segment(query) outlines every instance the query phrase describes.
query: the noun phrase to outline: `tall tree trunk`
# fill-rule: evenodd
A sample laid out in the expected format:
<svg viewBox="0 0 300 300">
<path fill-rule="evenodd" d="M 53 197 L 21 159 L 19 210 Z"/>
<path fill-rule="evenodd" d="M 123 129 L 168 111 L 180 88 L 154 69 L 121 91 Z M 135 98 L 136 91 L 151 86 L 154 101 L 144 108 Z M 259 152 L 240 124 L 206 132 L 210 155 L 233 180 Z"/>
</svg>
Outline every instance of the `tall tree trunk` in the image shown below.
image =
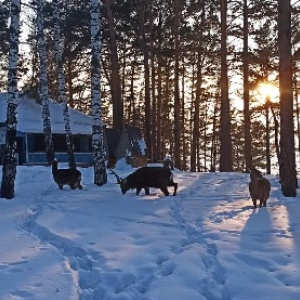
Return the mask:
<svg viewBox="0 0 300 300">
<path fill-rule="evenodd" d="M 231 172 L 233 167 L 232 156 L 232 149 L 230 115 L 230 111 L 228 89 L 227 61 L 227 0 L 221 0 L 221 117 L 220 140 L 221 143 L 220 148 L 220 172 Z"/>
<path fill-rule="evenodd" d="M 93 120 L 92 133 L 93 157 L 94 161 L 94 184 L 101 186 L 107 182 L 107 177 L 105 165 L 104 135 L 102 123 L 101 97 L 100 90 L 100 73 L 101 39 L 100 16 L 100 0 L 90 0 L 91 29 L 91 47 L 92 51 L 91 64 L 91 88 L 92 110 L 92 116 Z"/>
<path fill-rule="evenodd" d="M 267 95 L 266 100 L 265 106 L 266 112 L 266 172 L 267 174 L 271 174 L 271 163 L 270 146 L 270 134 L 269 117 L 270 99 L 269 95 L 268 97 Z"/>
<path fill-rule="evenodd" d="M 202 82 L 202 65 L 201 61 L 202 57 L 202 47 L 203 33 L 202 28 L 199 33 L 198 44 L 197 48 L 194 50 L 197 50 L 196 56 L 197 62 L 196 79 L 195 108 L 193 120 L 194 120 L 192 128 L 193 128 L 193 133 L 191 155 L 191 171 L 195 172 L 197 165 L 199 168 L 199 148 L 200 140 L 199 142 L 200 136 L 200 101 Z M 202 2 L 201 10 L 202 8 L 201 17 L 201 28 L 204 24 L 205 18 L 205 13 L 204 2 Z"/>
<path fill-rule="evenodd" d="M 279 78 L 280 100 L 280 121 L 281 125 L 280 140 L 280 173 L 281 187 L 283 195 L 287 197 L 295 197 L 297 193 L 296 189 L 297 187 L 297 182 L 295 160 L 294 131 L 293 108 L 292 74 L 291 36 L 291 5 L 290 0 L 278 0 L 278 36 L 279 58 Z"/>
<path fill-rule="evenodd" d="M 210 172 L 215 172 L 216 170 L 217 151 L 216 139 L 217 125 L 217 96 L 216 96 L 214 108 L 213 115 L 212 133 L 211 137 L 212 136 L 211 144 L 212 144 L 211 148 L 211 152 L 210 159 L 211 163 Z"/>
<path fill-rule="evenodd" d="M 143 55 L 144 76 L 145 94 L 145 131 L 145 137 L 146 143 L 148 150 L 148 154 L 151 158 L 152 154 L 152 142 L 151 135 L 152 137 L 151 124 L 151 120 L 152 120 L 151 116 L 153 112 L 151 110 L 150 87 L 150 75 L 149 60 L 149 56 L 146 37 L 145 26 L 147 19 L 146 20 L 147 10 L 147 3 L 143 0 L 139 0 L 140 16 L 140 21 L 141 43 Z"/>
<path fill-rule="evenodd" d="M 161 126 L 162 122 L 161 123 L 162 107 L 162 81 L 161 83 L 162 77 L 162 59 L 160 54 L 158 54 L 157 73 L 157 111 L 156 109 L 157 117 L 157 124 L 156 122 L 157 128 L 157 153 L 159 158 L 162 158 L 162 142 L 161 138 L 162 138 L 161 130 Z"/>
<path fill-rule="evenodd" d="M 17 125 L 18 87 L 17 70 L 19 55 L 19 44 L 20 22 L 20 16 L 21 4 L 20 0 L 11 0 L 11 13 L 10 36 L 9 62 L 8 81 L 8 96 L 9 94 L 7 109 L 6 142 L 6 148 L 3 166 L 3 173 L 1 187 L 1 198 L 12 199 L 14 196 L 14 184 L 16 173 L 16 137 Z"/>
<path fill-rule="evenodd" d="M 181 106 L 181 121 L 182 127 L 181 125 L 182 140 L 181 145 L 182 143 L 182 152 L 181 150 L 182 156 L 182 170 L 186 171 L 187 167 L 187 159 L 188 155 L 187 150 L 189 146 L 185 139 L 186 135 L 186 127 L 184 126 L 185 122 L 185 75 L 185 65 L 184 56 L 182 56 L 182 73 L 181 84 L 182 88 L 181 95 L 181 102 L 180 100 Z"/>
<path fill-rule="evenodd" d="M 276 153 L 276 155 L 278 163 L 279 164 L 280 159 L 280 155 L 279 138 L 278 140 L 279 132 L 279 123 L 276 116 L 274 109 L 272 105 L 270 105 L 271 112 L 273 117 L 274 125 L 274 138 Z"/>
<path fill-rule="evenodd" d="M 294 80 L 295 84 L 295 95 L 296 113 L 297 127 L 297 131 L 298 147 L 297 149 L 298 153 L 298 162 L 300 166 L 300 116 L 299 99 L 299 95 L 297 83 L 296 79 Z"/>
<path fill-rule="evenodd" d="M 74 153 L 73 148 L 72 135 L 70 121 L 69 109 L 68 109 L 66 93 L 65 86 L 65 78 L 63 69 L 62 56 L 61 46 L 60 42 L 61 38 L 60 29 L 60 13 L 58 5 L 58 0 L 53 0 L 53 5 L 54 13 L 53 11 L 54 31 L 54 37 L 55 55 L 57 67 L 57 71 L 59 88 L 60 100 L 63 105 L 63 113 L 66 136 L 67 155 L 68 157 L 69 168 L 76 169 L 76 165 Z"/>
<path fill-rule="evenodd" d="M 296 165 L 297 167 L 297 156 L 298 158 L 298 165 L 300 162 L 300 138 L 300 116 L 299 99 L 299 95 L 298 78 L 299 72 L 297 72 L 296 63 L 297 65 L 297 63 L 294 59 L 293 64 L 293 66 L 292 67 L 294 71 L 293 74 L 293 87 L 295 103 L 296 122 L 297 141 L 298 141 L 297 145 L 297 149 L 294 150 L 299 154 L 297 155 L 295 155 Z M 297 185 L 297 189 L 299 186 L 300 185 Z"/>
<path fill-rule="evenodd" d="M 245 156 L 246 170 L 249 170 L 252 166 L 251 142 L 250 123 L 249 100 L 249 64 L 248 41 L 249 32 L 248 23 L 248 0 L 244 0 L 243 17 L 243 42 L 244 46 L 243 53 L 244 60 L 243 61 L 243 73 L 244 79 L 243 77 L 244 85 L 244 133 L 245 145 L 244 150 Z"/>
<path fill-rule="evenodd" d="M 42 103 L 42 108 L 43 128 L 45 144 L 46 154 L 48 163 L 50 166 L 55 157 L 54 152 L 52 139 L 51 124 L 50 118 L 49 99 L 48 83 L 47 72 L 47 56 L 45 42 L 44 31 L 43 4 L 43 0 L 37 0 L 37 19 L 38 41 L 38 46 L 40 69 L 40 96 Z"/>
<path fill-rule="evenodd" d="M 72 64 L 72 60 L 71 58 L 67 56 L 66 59 L 66 68 L 67 78 L 68 96 L 68 103 L 70 107 L 74 108 L 75 106 L 74 100 L 73 97 L 73 87 Z"/>
<path fill-rule="evenodd" d="M 158 51 L 157 60 L 157 108 L 156 112 L 157 116 L 157 121 L 156 126 L 157 126 L 156 130 L 157 138 L 157 152 L 159 159 L 163 158 L 162 155 L 162 140 L 161 127 L 162 121 L 161 123 L 162 110 L 161 105 L 162 107 L 162 56 L 160 53 L 162 43 L 161 28 L 161 13 L 159 13 L 158 32 L 157 42 L 158 44 L 158 48 L 157 53 Z"/>
<path fill-rule="evenodd" d="M 105 0 L 108 20 L 110 39 L 110 54 L 112 67 L 111 70 L 112 71 L 110 83 L 111 85 L 111 90 L 113 105 L 113 128 L 121 132 L 123 127 L 123 105 L 121 91 L 120 67 L 119 63 L 116 38 L 114 19 L 112 11 L 112 0 Z"/>
<path fill-rule="evenodd" d="M 180 110 L 181 105 L 180 101 L 179 88 L 179 50 L 180 45 L 179 36 L 180 2 L 179 0 L 175 0 L 175 15 L 174 30 L 175 50 L 175 54 L 174 61 L 175 59 L 174 80 L 174 164 L 178 169 L 182 169 L 181 155 L 180 138 L 181 127 Z"/>
<path fill-rule="evenodd" d="M 201 58 L 201 50 L 200 52 L 201 45 L 198 46 L 197 65 L 197 69 L 196 73 L 197 75 L 196 84 L 196 88 L 194 105 L 195 109 L 194 108 L 193 127 L 193 136 L 192 140 L 191 157 L 191 171 L 194 172 L 196 171 L 196 167 L 199 163 L 199 155 L 198 148 L 200 136 L 200 101 L 201 91 L 202 79 Z"/>
<path fill-rule="evenodd" d="M 134 98 L 135 100 L 134 87 L 134 81 L 135 69 L 135 65 L 134 60 L 131 64 L 130 84 L 130 89 L 129 104 L 127 110 L 127 120 L 126 124 L 132 124 L 132 126 L 135 126 L 135 103 Z"/>
<path fill-rule="evenodd" d="M 157 108 L 156 87 L 156 73 L 155 64 L 154 43 L 154 12 L 152 8 L 151 10 L 150 20 L 151 32 L 150 48 L 151 70 L 151 88 L 152 108 L 151 106 L 152 114 L 151 126 L 152 130 L 152 144 L 151 142 L 152 149 L 151 154 L 152 152 L 152 157 L 154 162 L 157 162 L 159 158 L 159 154 L 157 144 L 157 120 L 159 117 L 157 113 Z"/>
</svg>

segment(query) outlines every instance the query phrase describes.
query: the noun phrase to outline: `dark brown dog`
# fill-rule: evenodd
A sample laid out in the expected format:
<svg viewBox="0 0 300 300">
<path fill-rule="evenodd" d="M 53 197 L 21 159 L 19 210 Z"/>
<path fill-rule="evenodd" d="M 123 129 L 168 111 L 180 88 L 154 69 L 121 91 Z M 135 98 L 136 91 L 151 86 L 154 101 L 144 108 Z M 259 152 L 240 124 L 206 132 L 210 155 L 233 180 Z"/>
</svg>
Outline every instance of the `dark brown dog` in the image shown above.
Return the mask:
<svg viewBox="0 0 300 300">
<path fill-rule="evenodd" d="M 271 186 L 269 181 L 267 179 L 263 177 L 261 172 L 255 168 L 251 168 L 250 171 L 250 178 L 251 180 L 249 184 L 249 189 L 250 195 L 255 209 L 257 206 L 256 201 L 259 200 L 260 202 L 260 207 L 265 206 L 270 193 Z"/>
<path fill-rule="evenodd" d="M 81 173 L 79 170 L 75 169 L 58 169 L 58 163 L 55 159 L 52 163 L 52 172 L 54 181 L 56 182 L 60 189 L 63 189 L 64 184 L 65 185 L 69 185 L 71 189 L 82 189 L 82 187 L 80 183 L 81 181 Z"/>
</svg>

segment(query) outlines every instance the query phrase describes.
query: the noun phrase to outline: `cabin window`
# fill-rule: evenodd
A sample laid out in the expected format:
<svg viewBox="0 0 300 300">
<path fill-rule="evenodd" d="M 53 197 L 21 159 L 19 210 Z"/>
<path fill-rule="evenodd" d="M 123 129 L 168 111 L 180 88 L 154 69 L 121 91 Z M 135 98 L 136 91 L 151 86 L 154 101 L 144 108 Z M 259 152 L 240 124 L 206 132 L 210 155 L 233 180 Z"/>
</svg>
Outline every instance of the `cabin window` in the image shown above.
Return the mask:
<svg viewBox="0 0 300 300">
<path fill-rule="evenodd" d="M 78 135 L 73 137 L 73 141 L 75 152 L 77 151 L 78 152 L 87 153 L 92 152 L 92 140 L 91 136 L 87 135 Z"/>
<path fill-rule="evenodd" d="M 31 152 L 45 152 L 45 148 L 44 135 L 42 134 L 32 134 L 28 135 L 28 150 Z"/>
<path fill-rule="evenodd" d="M 73 137 L 72 135 L 73 144 L 74 152 L 81 152 L 80 141 L 80 136 L 76 135 L 74 135 Z"/>
<path fill-rule="evenodd" d="M 60 135 L 54 134 L 52 135 L 54 150 L 56 152 L 66 152 L 67 150 L 66 139 L 65 135 Z"/>
<path fill-rule="evenodd" d="M 87 153 L 92 152 L 92 148 L 91 137 L 87 135 L 73 135 L 72 138 L 73 142 L 74 152 L 78 152 Z M 28 137 L 28 148 L 29 152 L 45 152 L 44 134 L 29 134 Z M 53 133 L 52 138 L 55 153 L 56 152 L 61 152 L 66 153 L 67 149 L 66 141 L 66 137 L 65 134 L 54 134 Z"/>
</svg>

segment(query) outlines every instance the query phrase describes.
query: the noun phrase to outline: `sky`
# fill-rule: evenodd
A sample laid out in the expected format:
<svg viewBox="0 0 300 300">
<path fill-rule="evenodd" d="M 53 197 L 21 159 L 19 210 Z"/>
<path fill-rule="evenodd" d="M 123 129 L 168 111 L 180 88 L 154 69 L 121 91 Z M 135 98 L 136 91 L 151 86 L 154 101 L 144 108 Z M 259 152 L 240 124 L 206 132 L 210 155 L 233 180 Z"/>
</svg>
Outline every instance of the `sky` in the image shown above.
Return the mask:
<svg viewBox="0 0 300 300">
<path fill-rule="evenodd" d="M 174 181 L 179 184 L 178 195 L 166 197 L 159 189 L 150 189 L 150 195 L 136 195 L 133 189 L 123 196 L 113 174 L 108 173 L 108 182 L 100 187 L 93 184 L 93 168 L 81 168 L 83 190 L 72 190 L 66 186 L 61 191 L 53 181 L 50 166 L 18 166 L 15 184 L 15 196 L 12 200 L 0 199 L 0 300 L 51 300 L 91 300 L 204 300 L 279 299 L 291 300 L 300 299 L 300 198 L 283 198 L 277 177 L 268 175 L 272 188 L 266 207 L 253 209 L 248 190 L 249 175 L 241 173 L 193 173 L 174 170 Z M 119 160 L 115 169 L 116 173 L 123 177 L 135 170 Z M 67 165 L 58 164 L 62 168 Z"/>
</svg>

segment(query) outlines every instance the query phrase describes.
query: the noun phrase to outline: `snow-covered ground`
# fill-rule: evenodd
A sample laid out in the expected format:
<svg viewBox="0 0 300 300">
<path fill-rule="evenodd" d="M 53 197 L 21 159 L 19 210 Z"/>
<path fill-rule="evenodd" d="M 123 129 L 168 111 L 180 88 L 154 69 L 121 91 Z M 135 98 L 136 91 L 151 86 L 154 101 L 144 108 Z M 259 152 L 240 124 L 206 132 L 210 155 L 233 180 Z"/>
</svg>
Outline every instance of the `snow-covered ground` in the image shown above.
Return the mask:
<svg viewBox="0 0 300 300">
<path fill-rule="evenodd" d="M 149 196 L 143 194 L 136 196 L 134 190 L 122 195 L 113 175 L 109 174 L 109 182 L 101 187 L 93 185 L 93 168 L 81 168 L 84 189 L 72 191 L 67 187 L 60 191 L 53 181 L 49 167 L 25 167 L 18 167 L 14 200 L 0 199 L 0 299 L 61 300 L 88 299 L 101 300 L 149 300 L 280 299 L 291 300 L 300 299 L 300 198 L 284 198 L 281 194 L 278 180 L 271 176 L 272 192 L 266 208 L 252 209 L 248 189 L 249 175 L 234 173 L 194 173 L 174 171 L 174 179 L 179 185 L 178 196 L 165 197 L 159 190 L 152 189 Z M 115 169 L 123 177 L 133 170 L 121 164 Z"/>
</svg>

